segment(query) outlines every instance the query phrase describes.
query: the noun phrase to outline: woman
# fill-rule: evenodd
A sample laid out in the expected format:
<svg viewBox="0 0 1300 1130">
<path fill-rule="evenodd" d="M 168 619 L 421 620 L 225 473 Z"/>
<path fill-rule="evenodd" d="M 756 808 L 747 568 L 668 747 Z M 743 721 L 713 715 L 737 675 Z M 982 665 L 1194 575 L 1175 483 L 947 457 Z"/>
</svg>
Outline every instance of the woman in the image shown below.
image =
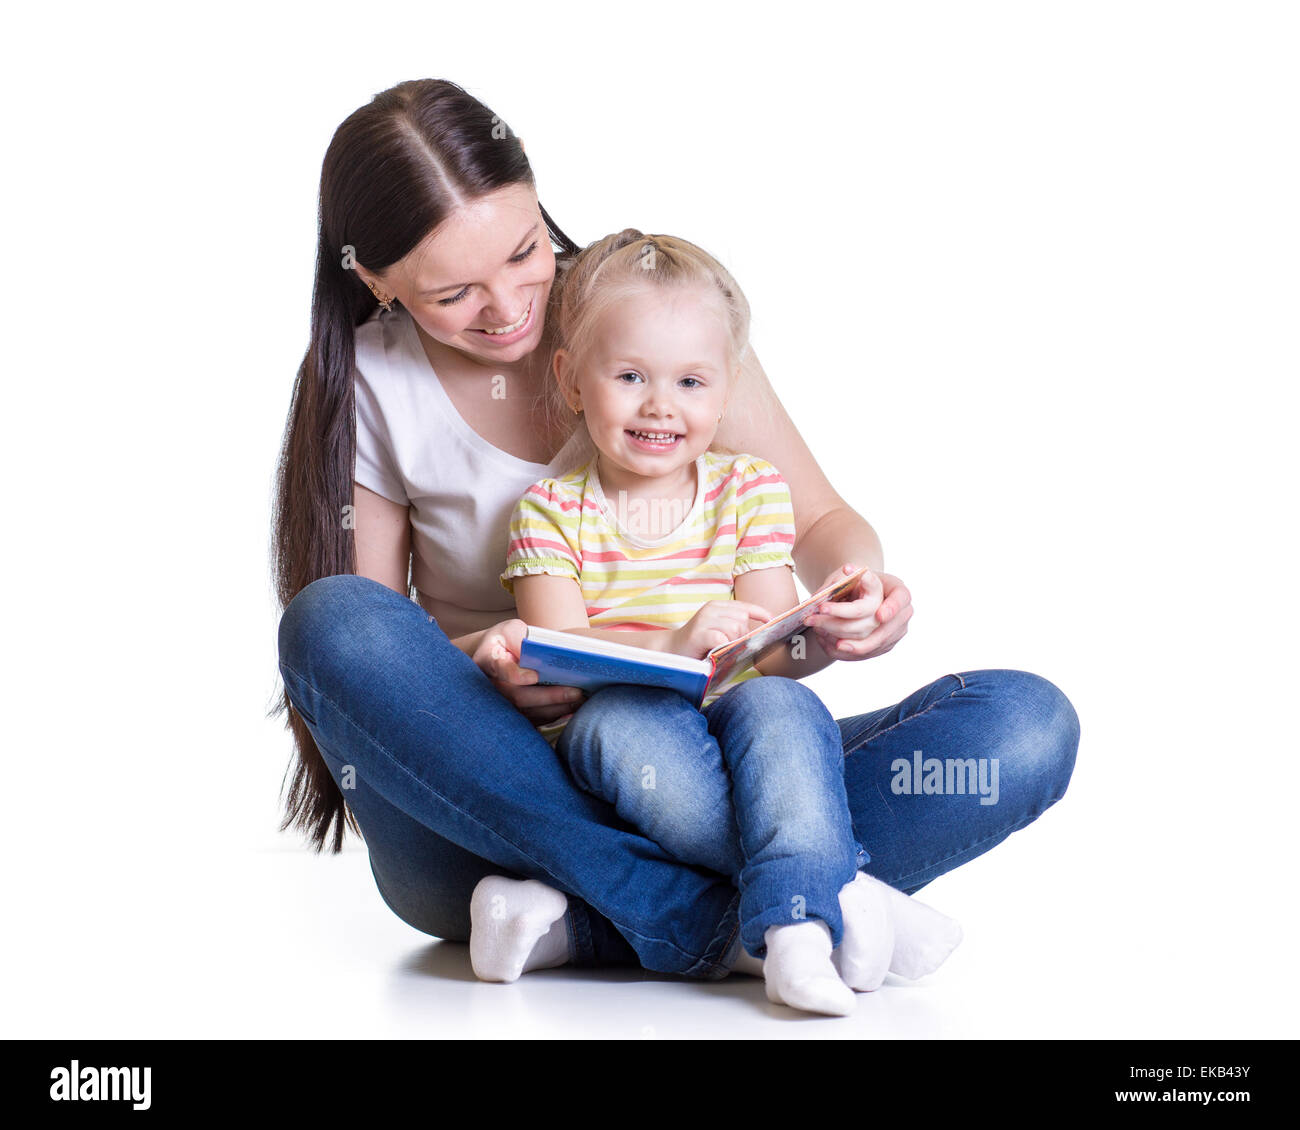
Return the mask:
<svg viewBox="0 0 1300 1130">
<path fill-rule="evenodd" d="M 439 938 L 468 939 L 471 895 L 487 875 L 515 875 L 567 893 L 563 948 L 575 964 L 639 963 L 647 969 L 703 978 L 724 977 L 738 961 L 737 894 L 728 880 L 685 865 L 618 822 L 611 808 L 575 787 L 534 727 L 572 712 L 577 691 L 533 685 L 515 661 L 521 627 L 499 582 L 512 504 L 533 481 L 568 470 L 576 451 L 572 417 L 553 410 L 546 313 L 556 262 L 552 245 L 577 250 L 540 206 L 522 145 L 487 108 L 450 83 L 420 80 L 385 91 L 342 123 L 324 159 L 311 341 L 295 386 L 279 475 L 275 540 L 277 583 L 281 601 L 280 662 L 298 755 L 285 822 L 338 851 L 346 824 L 360 827 L 381 896 L 404 921 Z M 1068 782 L 1078 744 L 1078 718 L 1061 691 L 1037 676 L 1014 670 L 950 674 L 892 706 L 840 721 L 850 810 L 873 874 L 906 894 L 991 847 L 1060 798 Z M 781 466 L 790 487 L 798 536 L 793 555 L 802 580 L 815 589 L 850 561 L 881 569 L 882 551 L 873 529 L 838 497 L 776 400 L 751 353 L 743 377 L 769 410 L 727 421 L 717 440 Z M 883 573 L 884 599 L 873 612 L 864 598 L 838 605 L 815 625 L 820 643 L 840 660 L 858 661 L 887 653 L 904 633 L 912 608 L 902 581 Z M 894 759 L 926 756 L 998 759 L 998 803 L 978 804 L 968 795 L 896 795 L 886 802 Z"/>
</svg>

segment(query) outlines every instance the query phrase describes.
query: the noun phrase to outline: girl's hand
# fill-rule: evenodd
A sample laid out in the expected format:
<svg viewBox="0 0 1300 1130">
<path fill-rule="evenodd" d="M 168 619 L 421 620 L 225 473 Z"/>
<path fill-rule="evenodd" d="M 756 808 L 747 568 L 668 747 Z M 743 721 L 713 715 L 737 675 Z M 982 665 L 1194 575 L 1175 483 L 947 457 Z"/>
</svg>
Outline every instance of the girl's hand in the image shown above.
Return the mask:
<svg viewBox="0 0 1300 1130">
<path fill-rule="evenodd" d="M 900 579 L 891 575 L 868 571 L 847 599 L 823 604 L 819 613 L 809 621 L 823 650 L 832 659 L 852 661 L 884 655 L 902 638 L 912 614 L 910 593 Z M 858 566 L 847 564 L 822 582 L 824 587 L 855 571 Z"/>
<path fill-rule="evenodd" d="M 739 638 L 753 628 L 772 619 L 771 614 L 758 605 L 736 600 L 717 600 L 706 603 L 686 624 L 672 631 L 671 649 L 674 653 L 702 659 L 714 648 Z"/>
<path fill-rule="evenodd" d="M 540 725 L 563 717 L 575 711 L 583 696 L 582 690 L 571 687 L 537 685 L 538 673 L 520 667 L 518 661 L 527 624 L 521 619 L 511 619 L 503 622 L 486 631 L 472 657 L 474 661 L 493 682 L 499 692 L 535 725 Z"/>
</svg>

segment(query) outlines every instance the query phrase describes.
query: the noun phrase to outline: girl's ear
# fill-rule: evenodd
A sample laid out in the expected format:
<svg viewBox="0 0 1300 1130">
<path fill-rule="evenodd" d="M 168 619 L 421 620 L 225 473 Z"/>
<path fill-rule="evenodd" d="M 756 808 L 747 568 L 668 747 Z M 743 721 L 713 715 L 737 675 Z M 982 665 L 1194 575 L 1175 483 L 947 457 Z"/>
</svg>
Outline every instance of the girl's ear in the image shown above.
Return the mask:
<svg viewBox="0 0 1300 1130">
<path fill-rule="evenodd" d="M 567 350 L 560 348 L 555 351 L 553 358 L 553 373 L 566 403 L 576 414 L 581 411 L 580 394 L 577 389 L 573 361 Z"/>
</svg>

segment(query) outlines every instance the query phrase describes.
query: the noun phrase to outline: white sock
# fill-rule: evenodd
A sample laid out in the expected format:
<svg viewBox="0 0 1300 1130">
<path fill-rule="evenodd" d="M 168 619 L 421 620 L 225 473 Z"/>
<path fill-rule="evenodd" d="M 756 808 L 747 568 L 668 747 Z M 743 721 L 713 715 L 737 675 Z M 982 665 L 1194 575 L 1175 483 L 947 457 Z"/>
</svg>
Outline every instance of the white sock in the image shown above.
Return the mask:
<svg viewBox="0 0 1300 1130">
<path fill-rule="evenodd" d="M 860 872 L 840 890 L 839 899 L 843 920 L 843 939 L 833 956 L 833 961 L 843 980 L 852 989 L 862 992 L 873 991 L 881 985 L 891 965 L 896 945 L 894 922 L 889 898 L 881 888 L 886 885 L 867 881 L 867 876 Z"/>
<path fill-rule="evenodd" d="M 769 927 L 763 936 L 767 949 L 763 970 L 768 999 L 800 1010 L 839 1016 L 849 1015 L 855 1008 L 855 998 L 852 990 L 840 979 L 831 960 L 832 947 L 829 927 L 819 919 Z"/>
<path fill-rule="evenodd" d="M 894 950 L 889 965 L 889 971 L 909 979 L 919 979 L 937 970 L 960 942 L 963 935 L 960 925 L 954 920 L 864 872 L 860 872 L 855 881 L 864 881 L 879 888 L 888 902 L 894 929 Z"/>
<path fill-rule="evenodd" d="M 568 902 L 563 894 L 536 880 L 513 880 L 498 876 L 487 876 L 476 885 L 471 898 L 470 958 L 475 975 L 483 981 L 514 982 L 523 972 L 566 964 L 568 960 L 568 935 L 565 917 Z"/>
</svg>

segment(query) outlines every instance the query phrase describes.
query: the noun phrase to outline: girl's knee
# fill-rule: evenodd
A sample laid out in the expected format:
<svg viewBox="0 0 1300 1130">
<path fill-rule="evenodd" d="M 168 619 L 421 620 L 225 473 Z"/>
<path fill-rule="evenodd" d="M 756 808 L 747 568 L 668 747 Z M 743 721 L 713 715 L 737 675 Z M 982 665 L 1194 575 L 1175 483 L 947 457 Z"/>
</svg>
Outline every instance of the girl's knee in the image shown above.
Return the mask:
<svg viewBox="0 0 1300 1130">
<path fill-rule="evenodd" d="M 660 732 L 695 713 L 690 703 L 679 694 L 660 688 L 619 684 L 605 687 L 593 693 L 578 709 L 566 727 L 563 739 L 565 743 L 598 747 L 617 737 L 616 745 L 635 742 L 638 737 Z"/>
<path fill-rule="evenodd" d="M 647 747 L 663 741 L 664 727 L 672 724 L 671 719 L 689 705 L 680 695 L 664 689 L 615 684 L 598 690 L 580 706 L 566 726 L 556 748 L 582 786 L 590 790 L 609 773 L 619 771 L 622 765 L 642 762 Z"/>
<path fill-rule="evenodd" d="M 743 682 L 729 691 L 724 698 L 730 710 L 743 710 L 756 725 L 769 734 L 800 735 L 816 739 L 814 744 L 824 748 L 837 757 L 842 757 L 842 740 L 838 726 L 826 706 L 815 692 L 797 680 L 776 676 L 760 676 Z"/>
</svg>

